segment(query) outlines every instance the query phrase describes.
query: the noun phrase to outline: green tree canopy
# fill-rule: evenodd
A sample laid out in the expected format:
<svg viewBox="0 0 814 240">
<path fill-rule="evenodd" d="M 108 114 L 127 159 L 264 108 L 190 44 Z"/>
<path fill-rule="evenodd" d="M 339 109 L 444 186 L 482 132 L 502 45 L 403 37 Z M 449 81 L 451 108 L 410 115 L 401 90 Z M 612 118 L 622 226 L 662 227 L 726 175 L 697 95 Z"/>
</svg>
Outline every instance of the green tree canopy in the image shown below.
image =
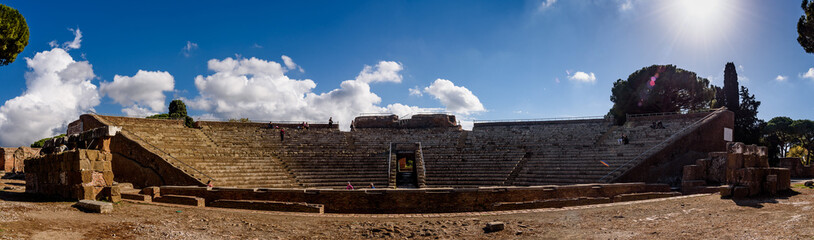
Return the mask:
<svg viewBox="0 0 814 240">
<path fill-rule="evenodd" d="M 171 118 L 183 118 L 187 116 L 187 112 L 186 107 L 183 101 L 181 100 L 172 100 L 169 106 L 169 114 Z"/>
<path fill-rule="evenodd" d="M 782 116 L 773 118 L 768 122 L 763 130 L 764 135 L 769 140 L 765 142 L 768 144 L 773 157 L 777 155 L 785 157 L 789 149 L 794 143 L 796 139 L 794 129 L 790 126 L 794 121 L 788 117 Z"/>
<path fill-rule="evenodd" d="M 14 62 L 19 53 L 22 52 L 28 43 L 29 37 L 29 30 L 24 17 L 15 9 L 2 4 L 0 4 L 0 67 Z"/>
<path fill-rule="evenodd" d="M 186 106 L 182 100 L 173 100 L 169 105 L 169 113 L 156 114 L 145 118 L 152 119 L 184 119 L 184 123 L 186 127 L 195 128 L 195 122 L 193 118 L 187 115 Z"/>
<path fill-rule="evenodd" d="M 749 93 L 748 88 L 741 86 L 740 97 L 741 102 L 740 103 L 738 109 L 734 110 L 735 115 L 734 132 L 734 140 L 740 142 L 747 144 L 759 144 L 761 136 L 762 128 L 766 125 L 764 121 L 757 118 L 758 108 L 762 102 L 756 100 L 755 96 Z"/>
<path fill-rule="evenodd" d="M 801 6 L 804 11 L 804 15 L 801 16 L 798 22 L 797 26 L 798 36 L 797 41 L 804 49 L 808 53 L 814 53 L 814 2 L 810 2 L 807 0 L 803 0 Z"/>
<path fill-rule="evenodd" d="M 52 137 L 44 138 L 37 141 L 31 144 L 30 147 L 35 148 L 41 148 L 44 146 L 44 142 L 54 138 L 64 137 L 67 135 L 65 134 L 60 134 L 60 135 Z"/>
<path fill-rule="evenodd" d="M 798 138 L 799 144 L 802 147 L 807 150 L 806 160 L 811 160 L 812 153 L 814 153 L 814 121 L 805 119 L 806 120 L 797 120 L 792 123 L 791 126 L 794 130 Z"/>
<path fill-rule="evenodd" d="M 616 119 L 618 125 L 626 121 L 626 114 L 631 114 L 665 112 L 673 112 L 704 109 L 709 108 L 715 96 L 715 90 L 709 86 L 709 80 L 699 77 L 693 72 L 678 68 L 673 65 L 653 65 L 641 69 L 631 74 L 626 80 L 618 79 L 614 84 L 610 98 L 614 105 L 610 112 Z"/>
</svg>

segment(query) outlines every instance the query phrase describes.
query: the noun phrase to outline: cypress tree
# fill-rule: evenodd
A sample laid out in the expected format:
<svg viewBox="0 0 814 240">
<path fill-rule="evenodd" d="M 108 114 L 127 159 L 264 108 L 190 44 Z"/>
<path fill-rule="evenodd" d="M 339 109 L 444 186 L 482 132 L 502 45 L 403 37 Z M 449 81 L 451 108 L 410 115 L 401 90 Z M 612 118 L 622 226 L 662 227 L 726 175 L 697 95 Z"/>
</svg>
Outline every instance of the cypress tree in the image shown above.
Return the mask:
<svg viewBox="0 0 814 240">
<path fill-rule="evenodd" d="M 735 66 L 733 62 L 729 62 L 725 65 L 724 78 L 724 85 L 723 90 L 725 97 L 725 106 L 731 111 L 737 111 L 739 108 L 739 89 L 738 78 Z"/>
</svg>

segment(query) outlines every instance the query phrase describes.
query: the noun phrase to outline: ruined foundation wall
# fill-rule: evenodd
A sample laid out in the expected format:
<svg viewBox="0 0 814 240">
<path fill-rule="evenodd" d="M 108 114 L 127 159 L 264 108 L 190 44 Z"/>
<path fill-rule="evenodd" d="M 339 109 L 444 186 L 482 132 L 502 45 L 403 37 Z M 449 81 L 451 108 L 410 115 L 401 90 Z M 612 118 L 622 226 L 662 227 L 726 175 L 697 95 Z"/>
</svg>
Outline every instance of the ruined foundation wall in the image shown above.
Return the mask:
<svg viewBox="0 0 814 240">
<path fill-rule="evenodd" d="M 24 162 L 25 160 L 39 155 L 40 148 L 21 147 L 17 148 L 0 148 L 0 163 L 1 171 L 9 173 L 20 173 L 25 172 L 25 166 Z"/>
<path fill-rule="evenodd" d="M 788 168 L 790 171 L 791 178 L 810 178 L 814 177 L 814 166 L 807 166 L 803 165 L 800 158 L 779 158 L 779 167 L 784 168 Z"/>
<path fill-rule="evenodd" d="M 13 155 L 15 148 L 0 148 L 0 167 L 2 167 L 1 171 L 8 172 L 12 172 L 14 160 L 13 159 Z"/>
<path fill-rule="evenodd" d="M 377 189 L 345 190 L 309 189 L 305 190 L 283 189 L 253 189 L 190 187 L 162 186 L 159 191 L 161 195 L 177 195 L 194 196 L 204 198 L 207 206 L 218 200 L 252 200 L 307 203 L 324 205 L 325 212 L 340 213 L 429 213 L 452 212 L 486 211 L 550 207 L 558 207 L 612 202 L 632 199 L 625 195 L 634 194 L 660 193 L 672 196 L 677 193 L 669 193 L 669 186 L 661 184 L 624 183 L 622 184 L 594 184 L 558 186 L 512 187 L 454 188 L 407 189 Z"/>
<path fill-rule="evenodd" d="M 103 199 L 115 201 L 118 194 L 118 188 L 113 188 L 114 177 L 111 164 L 112 154 L 96 150 L 79 149 L 55 154 L 50 154 L 26 160 L 27 171 L 26 178 L 26 192 L 31 193 L 56 196 L 69 199 L 85 199 L 96 200 Z"/>
</svg>

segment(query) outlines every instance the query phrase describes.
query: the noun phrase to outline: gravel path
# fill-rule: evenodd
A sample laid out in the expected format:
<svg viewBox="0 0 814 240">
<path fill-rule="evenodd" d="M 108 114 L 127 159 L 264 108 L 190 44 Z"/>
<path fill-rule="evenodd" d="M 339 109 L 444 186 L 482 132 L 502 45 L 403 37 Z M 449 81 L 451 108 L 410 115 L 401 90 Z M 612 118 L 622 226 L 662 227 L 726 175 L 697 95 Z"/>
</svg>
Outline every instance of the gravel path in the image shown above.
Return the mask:
<svg viewBox="0 0 814 240">
<path fill-rule="evenodd" d="M 392 215 L 302 214 L 144 204 L 126 202 L 117 205 L 114 213 L 105 215 L 85 213 L 72 208 L 73 202 L 59 202 L 30 196 L 22 192 L 21 182 L 3 179 L 4 184 L 14 189 L 0 190 L 0 239 L 317 239 L 404 238 L 429 239 L 703 239 L 709 238 L 728 239 L 814 239 L 814 190 L 796 185 L 793 192 L 780 197 L 736 201 L 721 198 L 717 195 L 700 195 L 613 204 L 556 209 L 540 209 L 529 211 L 421 215 Z M 493 221 L 506 222 L 506 230 L 486 234 L 483 229 L 486 223 Z"/>
</svg>

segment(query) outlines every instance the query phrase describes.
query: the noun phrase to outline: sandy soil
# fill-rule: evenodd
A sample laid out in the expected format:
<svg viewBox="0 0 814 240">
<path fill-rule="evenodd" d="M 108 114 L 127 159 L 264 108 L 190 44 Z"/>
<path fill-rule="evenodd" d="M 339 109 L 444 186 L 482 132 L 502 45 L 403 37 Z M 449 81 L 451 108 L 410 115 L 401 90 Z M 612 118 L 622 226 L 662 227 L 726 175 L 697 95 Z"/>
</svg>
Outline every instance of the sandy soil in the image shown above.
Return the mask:
<svg viewBox="0 0 814 240">
<path fill-rule="evenodd" d="M 364 239 L 368 238 L 429 239 L 703 239 L 709 238 L 730 239 L 814 239 L 814 190 L 796 185 L 793 192 L 780 197 L 743 200 L 720 199 L 719 195 L 701 195 L 623 203 L 556 209 L 540 209 L 529 212 L 489 213 L 474 213 L 452 216 L 443 213 L 439 218 L 420 215 L 379 216 L 336 214 L 302 214 L 144 204 L 127 202 L 116 205 L 113 214 L 84 213 L 72 207 L 74 202 L 62 202 L 23 194 L 23 181 L 2 179 L 0 189 L 0 239 Z M 506 222 L 506 230 L 486 234 L 483 228 L 490 221 Z"/>
</svg>

